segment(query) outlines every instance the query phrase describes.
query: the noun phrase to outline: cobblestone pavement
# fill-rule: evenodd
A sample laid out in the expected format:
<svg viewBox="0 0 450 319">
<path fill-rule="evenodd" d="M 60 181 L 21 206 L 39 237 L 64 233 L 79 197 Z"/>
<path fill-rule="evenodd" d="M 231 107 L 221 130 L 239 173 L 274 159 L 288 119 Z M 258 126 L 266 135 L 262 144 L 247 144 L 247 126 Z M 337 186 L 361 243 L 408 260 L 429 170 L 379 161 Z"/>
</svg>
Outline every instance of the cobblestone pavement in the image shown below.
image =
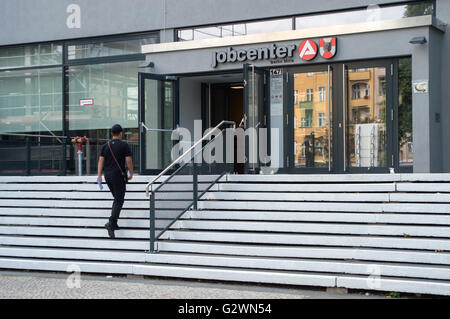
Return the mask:
<svg viewBox="0 0 450 319">
<path fill-rule="evenodd" d="M 367 296 L 363 294 L 337 294 L 314 290 L 301 290 L 297 288 L 271 287 L 267 286 L 213 283 L 176 280 L 118 277 L 110 278 L 103 276 L 81 276 L 79 283 L 79 288 L 68 288 L 68 281 L 70 286 L 76 286 L 76 281 L 70 279 L 64 274 L 27 273 L 23 272 L 0 272 L 0 299 L 9 298 L 21 298 L 26 299 L 43 298 L 58 299 L 103 298 L 107 299 L 114 298 L 179 299 L 205 299 L 209 298 L 238 299 L 292 299 L 315 298 L 383 298 L 383 296 Z"/>
</svg>

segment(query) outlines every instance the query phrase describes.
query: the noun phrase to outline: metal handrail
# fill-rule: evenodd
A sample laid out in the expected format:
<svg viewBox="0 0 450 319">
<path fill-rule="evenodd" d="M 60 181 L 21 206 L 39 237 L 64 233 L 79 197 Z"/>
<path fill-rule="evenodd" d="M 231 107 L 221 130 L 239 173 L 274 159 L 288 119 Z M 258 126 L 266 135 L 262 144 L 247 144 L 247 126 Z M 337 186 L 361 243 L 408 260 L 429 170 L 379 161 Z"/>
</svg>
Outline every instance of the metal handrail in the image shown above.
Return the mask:
<svg viewBox="0 0 450 319">
<path fill-rule="evenodd" d="M 65 139 L 69 139 L 69 137 L 65 136 L 48 135 L 32 134 L 28 134 L 10 133 L 0 133 L 0 135 L 6 136 L 10 136 L 27 137 L 35 137 L 48 138 Z"/>
<path fill-rule="evenodd" d="M 196 142 L 186 151 L 180 156 L 176 159 L 160 173 L 150 182 L 146 185 L 146 196 L 149 197 L 150 195 L 150 188 L 159 178 L 165 174 L 177 164 L 187 155 L 201 143 L 211 136 L 217 130 L 223 125 L 226 124 L 232 124 L 234 129 L 236 127 L 236 123 L 233 121 L 229 121 L 223 120 L 225 121 L 220 122 L 217 126 Z"/>
<path fill-rule="evenodd" d="M 141 127 L 145 129 L 147 131 L 165 132 L 173 132 L 177 130 L 178 129 L 164 129 L 148 128 L 142 121 L 141 123 Z"/>
</svg>

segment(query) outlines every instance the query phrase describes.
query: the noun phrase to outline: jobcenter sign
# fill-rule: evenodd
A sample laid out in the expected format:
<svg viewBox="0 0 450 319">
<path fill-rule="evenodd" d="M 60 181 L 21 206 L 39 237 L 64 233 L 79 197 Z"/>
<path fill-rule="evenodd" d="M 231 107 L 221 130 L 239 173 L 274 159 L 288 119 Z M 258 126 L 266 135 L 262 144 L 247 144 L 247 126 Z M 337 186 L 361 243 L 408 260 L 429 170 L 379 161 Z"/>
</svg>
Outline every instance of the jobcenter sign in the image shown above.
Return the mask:
<svg viewBox="0 0 450 319">
<path fill-rule="evenodd" d="M 248 60 L 250 61 L 270 59 L 292 58 L 297 47 L 296 45 L 278 46 L 276 44 L 272 44 L 272 45 L 268 47 L 258 48 L 253 48 L 245 50 L 243 49 L 236 50 L 231 47 L 225 51 L 221 51 L 213 52 L 212 57 L 212 67 L 216 68 L 218 64 L 223 63 L 244 62 Z"/>
</svg>

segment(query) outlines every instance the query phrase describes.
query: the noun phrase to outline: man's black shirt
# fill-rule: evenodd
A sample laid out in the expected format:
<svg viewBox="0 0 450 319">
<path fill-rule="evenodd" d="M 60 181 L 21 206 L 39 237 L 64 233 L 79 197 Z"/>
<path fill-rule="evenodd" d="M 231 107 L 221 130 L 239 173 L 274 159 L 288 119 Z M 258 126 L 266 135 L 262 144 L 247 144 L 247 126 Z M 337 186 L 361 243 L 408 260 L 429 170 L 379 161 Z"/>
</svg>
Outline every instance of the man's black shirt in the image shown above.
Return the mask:
<svg viewBox="0 0 450 319">
<path fill-rule="evenodd" d="M 110 140 L 110 144 L 112 151 L 113 151 L 117 161 L 121 167 L 122 171 L 126 174 L 125 165 L 125 158 L 132 155 L 129 145 L 125 142 L 117 139 Z M 105 144 L 102 148 L 100 156 L 104 157 L 104 170 L 105 176 L 114 174 L 122 174 L 121 173 L 115 161 L 107 144 Z"/>
</svg>

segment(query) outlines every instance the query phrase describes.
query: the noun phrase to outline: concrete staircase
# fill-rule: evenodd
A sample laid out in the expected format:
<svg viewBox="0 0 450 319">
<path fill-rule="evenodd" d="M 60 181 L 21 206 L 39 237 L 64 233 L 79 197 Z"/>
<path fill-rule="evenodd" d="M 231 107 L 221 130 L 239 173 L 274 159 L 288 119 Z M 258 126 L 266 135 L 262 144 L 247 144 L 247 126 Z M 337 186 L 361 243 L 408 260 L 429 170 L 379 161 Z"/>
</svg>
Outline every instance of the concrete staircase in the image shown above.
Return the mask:
<svg viewBox="0 0 450 319">
<path fill-rule="evenodd" d="M 444 295 L 450 295 L 450 174 L 396 174 L 390 175 L 227 175 L 201 198 L 198 209 L 189 211 L 165 233 L 157 244 L 159 253 L 149 255 L 149 203 L 144 191 L 145 184 L 151 177 L 138 176 L 128 187 L 127 199 L 119 224 L 122 229 L 116 232 L 117 240 L 108 240 L 104 225 L 109 215 L 111 196 L 107 190 L 99 191 L 94 177 L 0 177 L 0 268 L 60 271 L 79 269 L 83 272 L 113 274 L 127 274 L 310 286 L 331 287 Z M 158 206 L 169 219 L 178 213 L 172 208 L 181 207 L 188 201 L 192 186 L 188 179 L 178 181 L 175 187 L 159 195 Z M 206 189 L 210 178 L 200 178 L 200 189 Z"/>
</svg>

